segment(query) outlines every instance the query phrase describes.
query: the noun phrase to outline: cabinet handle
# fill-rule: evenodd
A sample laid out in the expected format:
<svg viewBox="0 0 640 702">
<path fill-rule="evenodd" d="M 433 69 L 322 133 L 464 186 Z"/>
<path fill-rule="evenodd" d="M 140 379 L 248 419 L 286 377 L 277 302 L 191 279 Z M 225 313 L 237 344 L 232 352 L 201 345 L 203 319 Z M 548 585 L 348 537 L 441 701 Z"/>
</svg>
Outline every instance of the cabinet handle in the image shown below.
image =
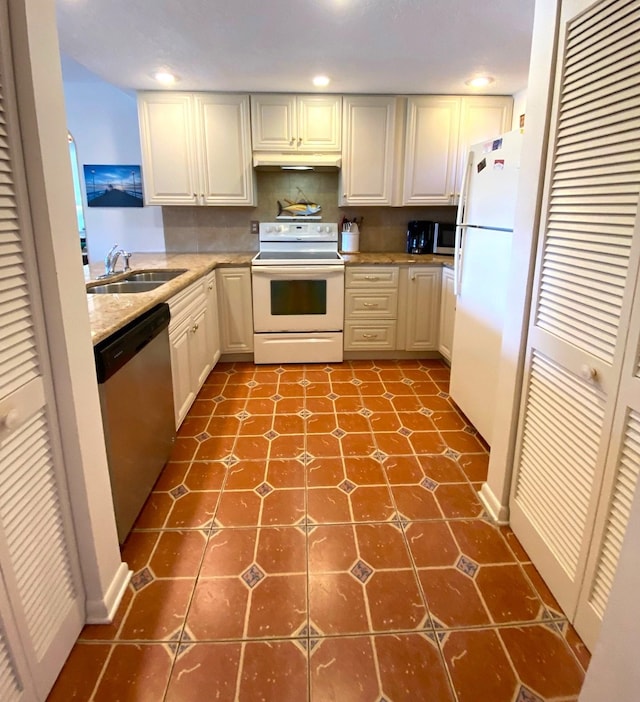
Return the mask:
<svg viewBox="0 0 640 702">
<path fill-rule="evenodd" d="M 208 290 L 212 290 L 214 286 L 212 281 L 208 285 Z"/>
<path fill-rule="evenodd" d="M 298 144 L 299 146 L 302 142 L 302 137 L 299 137 L 298 140 Z"/>
<path fill-rule="evenodd" d="M 290 145 L 293 145 L 295 142 L 295 137 L 291 136 L 289 141 Z"/>
<path fill-rule="evenodd" d="M 376 308 L 378 307 L 378 303 L 365 302 L 363 303 L 364 307 L 367 307 L 372 308 L 370 307 Z"/>
<path fill-rule="evenodd" d="M 412 273 L 410 277 L 411 280 L 414 281 L 416 280 L 416 274 L 414 273 Z"/>
<path fill-rule="evenodd" d="M 364 333 L 363 334 L 363 338 L 368 339 L 374 339 L 378 337 L 378 334 Z"/>
<path fill-rule="evenodd" d="M 344 194 L 343 192 L 343 198 L 347 198 L 348 196 L 349 195 L 345 192 Z"/>
<path fill-rule="evenodd" d="M 192 333 L 196 333 L 199 327 L 199 324 L 197 323 L 195 323 L 192 329 Z"/>
<path fill-rule="evenodd" d="M 370 280 L 374 281 L 379 280 L 379 278 L 378 276 L 370 275 L 366 275 L 364 276 L 365 280 Z"/>
</svg>

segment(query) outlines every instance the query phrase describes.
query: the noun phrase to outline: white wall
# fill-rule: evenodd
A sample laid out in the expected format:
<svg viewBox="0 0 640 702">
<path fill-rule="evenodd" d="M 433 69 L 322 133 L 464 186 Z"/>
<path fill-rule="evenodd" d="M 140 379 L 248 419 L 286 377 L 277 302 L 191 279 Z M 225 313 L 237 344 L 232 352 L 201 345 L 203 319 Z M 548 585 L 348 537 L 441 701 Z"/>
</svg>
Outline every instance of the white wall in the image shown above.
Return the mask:
<svg viewBox="0 0 640 702">
<path fill-rule="evenodd" d="M 520 129 L 520 115 L 526 114 L 527 96 L 527 88 L 519 91 L 513 95 L 514 104 L 513 107 L 512 130 Z"/>
<path fill-rule="evenodd" d="M 128 251 L 165 251 L 161 208 L 156 206 L 137 208 L 87 208 L 85 187 L 82 169 L 83 164 L 128 165 L 141 165 L 141 159 L 136 99 L 134 93 L 130 94 L 104 81 L 68 57 L 62 55 L 63 82 L 68 128 L 76 142 L 85 209 L 87 240 L 90 262 L 101 261 L 113 244 L 117 243 Z M 131 262 L 135 266 L 135 256 Z"/>
</svg>

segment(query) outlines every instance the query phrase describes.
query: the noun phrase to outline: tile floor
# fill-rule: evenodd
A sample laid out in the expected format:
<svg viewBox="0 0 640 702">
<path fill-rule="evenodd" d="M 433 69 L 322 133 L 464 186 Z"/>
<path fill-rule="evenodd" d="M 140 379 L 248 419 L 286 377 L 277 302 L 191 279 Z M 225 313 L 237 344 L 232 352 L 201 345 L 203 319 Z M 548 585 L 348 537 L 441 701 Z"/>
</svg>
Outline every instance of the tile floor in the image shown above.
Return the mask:
<svg viewBox="0 0 640 702">
<path fill-rule="evenodd" d="M 577 700 L 589 656 L 509 528 L 496 528 L 487 520 L 475 493 L 486 475 L 488 456 L 485 446 L 448 397 L 448 369 L 441 361 L 380 361 L 306 366 L 258 367 L 248 364 L 219 364 L 211 374 L 181 428 L 175 449 L 122 550 L 134 576 L 113 625 L 85 627 L 48 700 L 53 702 L 73 700 L 156 702 L 244 701 L 249 702 L 528 702 Z"/>
</svg>

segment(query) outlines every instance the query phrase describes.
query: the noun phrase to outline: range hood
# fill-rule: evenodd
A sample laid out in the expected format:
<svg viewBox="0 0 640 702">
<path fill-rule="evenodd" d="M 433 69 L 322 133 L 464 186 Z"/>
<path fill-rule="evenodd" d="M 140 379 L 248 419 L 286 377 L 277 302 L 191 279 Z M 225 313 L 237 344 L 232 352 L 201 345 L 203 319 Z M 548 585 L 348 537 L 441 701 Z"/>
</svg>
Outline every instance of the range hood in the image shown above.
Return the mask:
<svg viewBox="0 0 640 702">
<path fill-rule="evenodd" d="M 267 152 L 253 152 L 253 167 L 265 170 L 278 170 L 282 169 L 303 170 L 335 170 L 341 167 L 341 153 L 331 153 Z"/>
</svg>

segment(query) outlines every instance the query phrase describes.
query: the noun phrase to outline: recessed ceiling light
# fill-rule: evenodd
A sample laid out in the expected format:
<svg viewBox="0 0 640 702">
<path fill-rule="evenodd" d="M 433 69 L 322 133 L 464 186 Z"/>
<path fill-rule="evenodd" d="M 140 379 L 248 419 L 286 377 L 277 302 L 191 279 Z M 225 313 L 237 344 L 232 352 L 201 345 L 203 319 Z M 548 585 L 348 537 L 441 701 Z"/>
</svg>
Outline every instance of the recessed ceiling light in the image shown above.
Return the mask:
<svg viewBox="0 0 640 702">
<path fill-rule="evenodd" d="M 315 87 L 325 87 L 329 85 L 330 81 L 329 77 L 321 75 L 319 75 L 314 77 L 312 81 Z"/>
<path fill-rule="evenodd" d="M 477 88 L 481 88 L 486 87 L 494 83 L 495 79 L 492 77 L 484 75 L 479 75 L 481 76 L 476 76 L 464 82 L 469 87 Z"/>
<path fill-rule="evenodd" d="M 158 71 L 153 74 L 154 79 L 164 85 L 170 85 L 177 81 L 177 77 L 173 74 L 167 71 Z"/>
</svg>

